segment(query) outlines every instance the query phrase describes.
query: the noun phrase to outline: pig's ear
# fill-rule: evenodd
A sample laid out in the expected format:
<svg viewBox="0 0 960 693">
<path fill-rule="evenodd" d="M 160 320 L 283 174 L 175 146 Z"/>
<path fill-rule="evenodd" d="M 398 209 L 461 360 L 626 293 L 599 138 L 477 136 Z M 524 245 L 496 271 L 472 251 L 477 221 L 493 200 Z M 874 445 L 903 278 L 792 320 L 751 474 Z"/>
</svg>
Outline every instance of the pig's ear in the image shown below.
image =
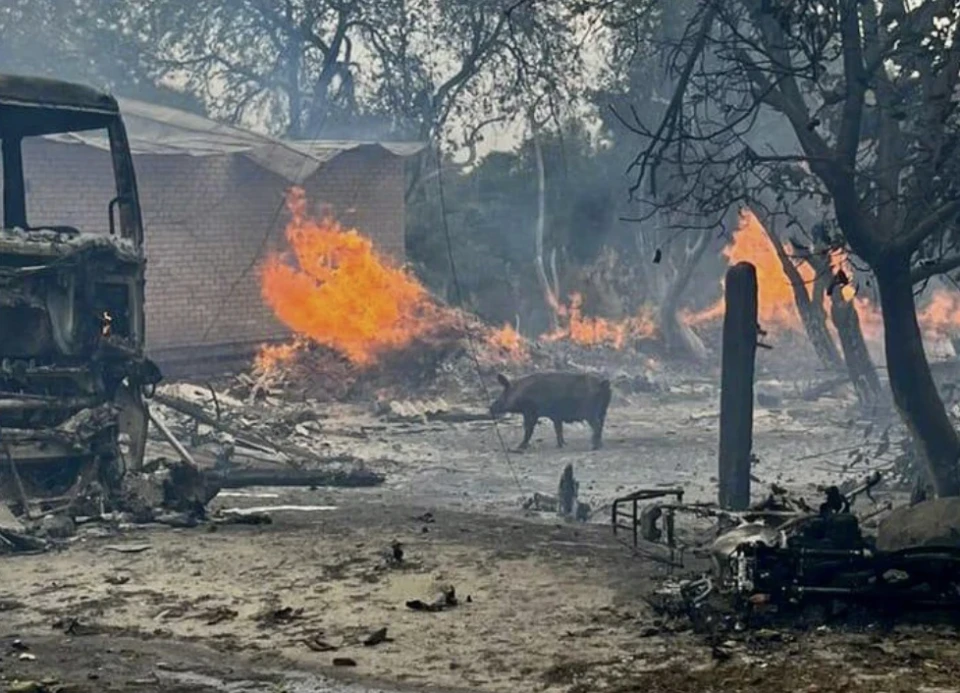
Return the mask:
<svg viewBox="0 0 960 693">
<path fill-rule="evenodd" d="M 497 378 L 498 382 L 506 389 L 509 389 L 510 383 L 508 379 L 502 373 L 498 373 Z"/>
</svg>

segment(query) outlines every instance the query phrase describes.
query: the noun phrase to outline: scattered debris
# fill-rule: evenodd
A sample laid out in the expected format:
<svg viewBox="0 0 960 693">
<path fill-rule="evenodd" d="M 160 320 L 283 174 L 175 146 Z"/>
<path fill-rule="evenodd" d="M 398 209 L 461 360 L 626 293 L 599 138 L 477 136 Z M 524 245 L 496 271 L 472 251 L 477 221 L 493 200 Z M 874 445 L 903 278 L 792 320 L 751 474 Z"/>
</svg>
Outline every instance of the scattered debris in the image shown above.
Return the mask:
<svg viewBox="0 0 960 693">
<path fill-rule="evenodd" d="M 387 635 L 388 629 L 385 626 L 372 633 L 361 643 L 366 647 L 372 647 L 385 642 L 391 642 L 393 638 L 388 638 Z"/>
<path fill-rule="evenodd" d="M 44 682 L 29 680 L 15 680 L 7 684 L 6 689 L 7 693 L 53 693 L 54 689 Z"/>
<path fill-rule="evenodd" d="M 253 617 L 262 627 L 272 626 L 284 623 L 288 623 L 302 618 L 304 612 L 304 608 L 295 608 L 287 606 L 276 608 L 267 608 Z"/>
<path fill-rule="evenodd" d="M 241 509 L 233 509 L 239 512 L 221 511 L 222 514 L 214 519 L 216 525 L 228 524 L 249 525 L 271 525 L 273 521 L 270 515 L 261 511 L 253 511 L 246 509 L 239 511 Z"/>
<path fill-rule="evenodd" d="M 556 497 L 536 492 L 524 501 L 522 506 L 524 510 L 539 512 L 558 512 L 558 501 Z"/>
<path fill-rule="evenodd" d="M 339 648 L 322 640 L 319 634 L 311 638 L 306 639 L 304 642 L 307 647 L 313 651 L 322 653 L 334 651 L 337 651 Z"/>
<path fill-rule="evenodd" d="M 564 518 L 573 518 L 577 501 L 577 497 L 579 488 L 579 483 L 575 480 L 573 470 L 573 465 L 569 462 L 564 468 L 559 482 L 558 495 L 558 502 L 557 513 Z"/>
<path fill-rule="evenodd" d="M 415 611 L 438 612 L 458 606 L 459 602 L 456 596 L 455 588 L 451 585 L 443 589 L 441 594 L 432 602 L 428 603 L 418 599 L 411 600 L 406 602 L 406 607 Z"/>
<path fill-rule="evenodd" d="M 67 617 L 56 621 L 53 625 L 54 628 L 60 630 L 66 635 L 77 637 L 95 635 L 100 633 L 100 629 L 95 626 L 83 623 L 78 619 L 74 617 Z"/>
<path fill-rule="evenodd" d="M 112 551 L 120 553 L 129 554 L 141 553 L 152 548 L 151 544 L 115 544 L 103 546 L 105 550 Z"/>
<path fill-rule="evenodd" d="M 199 615 L 198 618 L 204 621 L 206 625 L 211 626 L 227 621 L 233 620 L 238 616 L 238 612 L 226 606 L 219 606 L 206 611 Z"/>
<path fill-rule="evenodd" d="M 391 544 L 390 548 L 391 550 L 388 558 L 389 562 L 397 565 L 402 564 L 404 557 L 404 553 L 402 545 L 399 541 L 394 540 Z"/>
</svg>

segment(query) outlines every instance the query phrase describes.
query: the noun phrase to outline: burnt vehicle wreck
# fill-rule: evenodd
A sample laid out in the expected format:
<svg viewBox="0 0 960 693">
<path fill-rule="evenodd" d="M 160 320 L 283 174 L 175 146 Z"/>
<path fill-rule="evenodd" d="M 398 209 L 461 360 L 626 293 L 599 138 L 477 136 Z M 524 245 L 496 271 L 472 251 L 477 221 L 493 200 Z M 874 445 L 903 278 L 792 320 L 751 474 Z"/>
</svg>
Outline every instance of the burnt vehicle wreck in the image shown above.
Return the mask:
<svg viewBox="0 0 960 693">
<path fill-rule="evenodd" d="M 160 372 L 144 355 L 144 272 L 143 231 L 136 181 L 125 129 L 116 99 L 87 87 L 53 80 L 0 75 L 0 148 L 2 152 L 2 227 L 0 231 L 0 492 L 16 514 L 30 515 L 30 506 L 39 503 L 41 510 L 69 507 L 80 498 L 88 498 L 99 485 L 108 500 L 126 470 L 138 470 L 143 461 L 149 420 L 143 394 L 160 380 Z M 80 229 L 70 225 L 32 226 L 29 221 L 22 144 L 29 138 L 82 132 L 100 131 L 109 141 L 116 195 L 103 210 L 103 229 Z"/>
<path fill-rule="evenodd" d="M 861 484 L 844 494 L 835 485 L 824 489 L 824 500 L 816 507 L 774 485 L 768 498 L 745 511 L 728 512 L 710 504 L 682 505 L 682 489 L 643 489 L 615 501 L 612 522 L 615 535 L 632 535 L 632 548 L 641 557 L 657 560 L 673 568 L 683 568 L 682 555 L 685 547 L 709 561 L 710 567 L 694 579 L 671 581 L 651 603 L 655 609 L 674 616 L 682 615 L 705 627 L 718 622 L 714 615 L 726 614 L 719 620 L 741 626 L 762 625 L 778 618 L 797 619 L 811 606 L 825 615 L 851 613 L 849 607 L 866 608 L 873 616 L 890 618 L 924 612 L 955 621 L 960 614 L 960 549 L 946 523 L 950 518 L 943 510 L 934 513 L 916 506 L 904 506 L 897 517 L 880 523 L 877 535 L 864 530 L 861 517 L 850 509 L 857 495 L 867 495 L 883 478 L 876 471 Z M 677 512 L 716 522 L 714 539 L 707 544 L 682 547 L 674 526 Z M 674 502 L 655 502 L 640 508 L 639 502 L 669 495 L 678 496 Z M 908 534 L 896 529 L 908 515 L 915 517 Z"/>
</svg>

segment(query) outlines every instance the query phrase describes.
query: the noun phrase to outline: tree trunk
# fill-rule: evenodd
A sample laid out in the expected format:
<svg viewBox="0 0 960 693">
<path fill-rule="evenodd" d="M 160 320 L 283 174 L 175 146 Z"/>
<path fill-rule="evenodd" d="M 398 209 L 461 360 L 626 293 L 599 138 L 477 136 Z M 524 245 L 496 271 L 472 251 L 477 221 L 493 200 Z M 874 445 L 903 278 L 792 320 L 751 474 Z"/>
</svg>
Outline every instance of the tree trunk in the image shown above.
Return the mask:
<svg viewBox="0 0 960 693">
<path fill-rule="evenodd" d="M 541 287 L 549 312 L 551 331 L 555 332 L 559 329 L 558 316 L 558 298 L 551 289 L 545 269 L 543 255 L 544 251 L 543 244 L 545 225 L 545 173 L 542 148 L 534 126 L 532 137 L 537 169 L 538 193 L 538 213 L 535 231 L 535 258 L 534 262 L 538 281 Z"/>
<path fill-rule="evenodd" d="M 797 310 L 806 333 L 820 361 L 827 370 L 842 370 L 843 362 L 839 352 L 827 328 L 827 317 L 823 306 L 815 294 L 812 299 L 808 292 L 807 285 L 789 256 L 771 224 L 765 223 L 763 227 L 775 249 L 783 270 L 791 285 Z"/>
<path fill-rule="evenodd" d="M 865 409 L 872 409 L 877 403 L 882 393 L 882 388 L 878 374 L 869 354 L 853 301 L 847 301 L 842 295 L 842 288 L 836 285 L 828 254 L 828 250 L 825 246 L 819 245 L 806 255 L 806 260 L 815 272 L 815 296 L 822 296 L 828 293 L 831 304 L 831 319 L 837 331 L 843 352 L 844 362 L 860 404 Z"/>
<path fill-rule="evenodd" d="M 861 406 L 871 408 L 877 404 L 882 394 L 882 388 L 879 377 L 869 354 L 854 304 L 843 297 L 839 288 L 835 288 L 831 293 L 831 318 L 837 330 L 849 374 Z"/>
<path fill-rule="evenodd" d="M 750 466 L 751 460 L 755 362 L 758 333 L 757 325 L 758 295 L 756 268 L 750 263 L 742 262 L 727 270 L 725 282 L 725 300 L 726 306 L 723 324 L 719 458 L 719 503 L 721 508 L 732 510 L 746 510 L 750 500 Z"/>
<path fill-rule="evenodd" d="M 885 349 L 889 378 L 895 406 L 917 445 L 918 452 L 926 464 L 928 476 L 938 497 L 960 496 L 960 475 L 957 470 L 960 456 L 960 440 L 948 417 L 946 409 L 937 389 L 926 356 L 916 312 L 908 258 L 896 258 L 874 266 L 880 297 L 885 335 Z"/>
<path fill-rule="evenodd" d="M 669 351 L 675 355 L 692 359 L 696 361 L 706 361 L 708 357 L 707 349 L 700 338 L 692 328 L 680 320 L 678 314 L 681 300 L 692 277 L 694 270 L 708 248 L 711 237 L 709 232 L 704 232 L 689 251 L 682 259 L 676 276 L 666 291 L 659 310 L 659 325 L 665 345 Z"/>
</svg>

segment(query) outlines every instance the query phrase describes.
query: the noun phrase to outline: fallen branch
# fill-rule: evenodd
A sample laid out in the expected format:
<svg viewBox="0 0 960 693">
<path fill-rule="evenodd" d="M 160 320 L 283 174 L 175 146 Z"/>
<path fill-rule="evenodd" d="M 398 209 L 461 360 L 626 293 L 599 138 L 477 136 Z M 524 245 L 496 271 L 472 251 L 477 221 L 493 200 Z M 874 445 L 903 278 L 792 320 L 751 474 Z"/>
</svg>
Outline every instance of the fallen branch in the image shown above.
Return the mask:
<svg viewBox="0 0 960 693">
<path fill-rule="evenodd" d="M 813 402 L 826 395 L 829 394 L 850 382 L 849 376 L 843 375 L 817 384 L 809 388 L 802 393 L 801 397 L 804 401 Z"/>
</svg>

